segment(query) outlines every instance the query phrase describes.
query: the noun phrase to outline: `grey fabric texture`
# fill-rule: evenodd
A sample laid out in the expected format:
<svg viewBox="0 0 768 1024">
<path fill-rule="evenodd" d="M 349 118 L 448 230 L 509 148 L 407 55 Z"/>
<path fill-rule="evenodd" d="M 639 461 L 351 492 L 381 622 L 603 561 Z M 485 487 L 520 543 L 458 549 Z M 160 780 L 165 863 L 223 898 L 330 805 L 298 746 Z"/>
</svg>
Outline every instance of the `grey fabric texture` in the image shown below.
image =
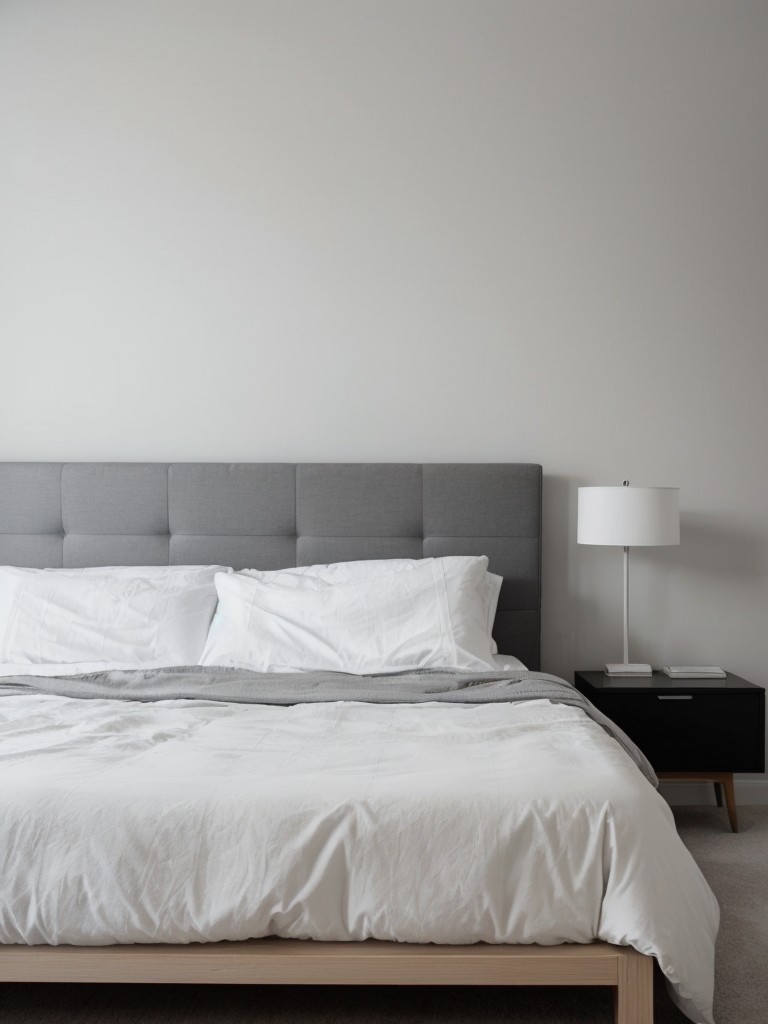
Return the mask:
<svg viewBox="0 0 768 1024">
<path fill-rule="evenodd" d="M 148 670 L 110 671 L 63 677 L 20 676 L 0 678 L 0 697 L 27 694 L 51 694 L 79 699 L 112 699 L 149 702 L 184 699 L 279 705 L 352 701 L 380 704 L 432 702 L 454 704 L 512 703 L 536 699 L 544 699 L 582 709 L 620 744 L 654 786 L 659 783 L 650 764 L 636 745 L 612 722 L 600 712 L 573 686 L 562 679 L 544 673 L 516 671 L 473 673 L 437 669 L 364 676 L 333 672 L 281 673 L 257 673 L 242 669 L 213 666 L 192 666 Z"/>
<path fill-rule="evenodd" d="M 82 535 L 167 535 L 169 531 L 168 500 L 168 467 L 162 464 L 123 463 L 119 464 L 72 464 L 62 466 L 61 483 L 61 498 L 64 533 Z"/>
<path fill-rule="evenodd" d="M 206 565 L 211 564 L 231 566 L 239 568 L 258 568 L 264 570 L 273 570 L 301 564 L 296 557 L 297 540 L 293 537 L 227 536 L 185 535 L 173 534 L 170 539 L 170 563 L 177 565 Z"/>
<path fill-rule="evenodd" d="M 423 537 L 423 505 L 422 466 L 409 464 L 316 464 L 297 466 L 297 527 L 299 535 L 321 537 Z"/>
<path fill-rule="evenodd" d="M 423 540 L 419 537 L 384 537 L 366 536 L 344 537 L 313 537 L 299 537 L 297 543 L 297 564 L 304 565 L 371 559 L 409 558 L 418 559 L 424 557 Z"/>
<path fill-rule="evenodd" d="M 0 463 L 0 532 L 4 534 L 38 535 L 47 534 L 63 535 L 61 485 L 62 465 L 57 463 Z"/>
<path fill-rule="evenodd" d="M 168 467 L 168 502 L 171 534 L 197 536 L 206 535 L 239 537 L 248 536 L 277 536 L 294 538 L 296 534 L 296 467 L 291 464 L 207 464 L 204 468 L 197 464 L 174 464 Z"/>
<path fill-rule="evenodd" d="M 141 566 L 161 564 L 169 564 L 169 537 L 162 535 L 98 535 L 66 534 L 63 540 L 63 563 L 65 567 L 78 568 L 100 565 L 126 565 Z"/>
<path fill-rule="evenodd" d="M 538 537 L 540 506 L 530 500 L 531 466 L 527 464 L 505 465 L 503 473 L 489 473 L 487 464 L 435 464 L 423 466 L 424 506 L 424 531 L 426 535 L 479 537 Z"/>
<path fill-rule="evenodd" d="M 444 537 L 426 536 L 423 543 L 423 557 L 438 557 L 454 554 L 460 548 L 463 554 L 484 554 L 488 556 L 490 570 L 504 578 L 499 598 L 498 608 L 506 610 L 520 610 L 538 608 L 540 585 L 539 577 L 531 572 L 532 567 L 539 564 L 539 537 L 502 538 L 498 537 L 470 537 L 462 536 Z"/>
<path fill-rule="evenodd" d="M 63 534 L 44 534 L 40 535 L 30 534 L 0 534 L 0 565 L 19 565 L 39 568 L 50 567 L 58 567 L 64 565 Z"/>
<path fill-rule="evenodd" d="M 492 571 L 504 577 L 494 631 L 499 648 L 536 670 L 539 666 L 540 600 L 541 466 L 530 464 L 508 464 L 66 463 L 0 463 L 0 563 L 38 567 L 80 567 L 93 565 L 216 564 L 267 569 L 322 562 L 380 558 L 488 554 Z"/>
</svg>

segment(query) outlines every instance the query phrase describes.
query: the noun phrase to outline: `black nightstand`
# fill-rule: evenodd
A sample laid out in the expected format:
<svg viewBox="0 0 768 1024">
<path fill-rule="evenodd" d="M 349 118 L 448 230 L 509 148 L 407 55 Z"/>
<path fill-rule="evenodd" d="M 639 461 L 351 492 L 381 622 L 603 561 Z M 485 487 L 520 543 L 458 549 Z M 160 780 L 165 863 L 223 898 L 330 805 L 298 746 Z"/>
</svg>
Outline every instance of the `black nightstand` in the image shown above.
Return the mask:
<svg viewBox="0 0 768 1024">
<path fill-rule="evenodd" d="M 725 790 L 727 808 L 732 831 L 738 831 L 733 779 L 733 772 L 759 773 L 765 771 L 765 689 L 730 673 L 724 679 L 671 679 L 661 672 L 654 672 L 652 677 L 617 678 L 608 676 L 602 671 L 577 671 L 574 684 L 592 703 L 625 731 L 645 753 L 660 778 L 666 781 L 707 781 L 714 782 L 718 806 L 722 806 L 722 786 Z"/>
</svg>

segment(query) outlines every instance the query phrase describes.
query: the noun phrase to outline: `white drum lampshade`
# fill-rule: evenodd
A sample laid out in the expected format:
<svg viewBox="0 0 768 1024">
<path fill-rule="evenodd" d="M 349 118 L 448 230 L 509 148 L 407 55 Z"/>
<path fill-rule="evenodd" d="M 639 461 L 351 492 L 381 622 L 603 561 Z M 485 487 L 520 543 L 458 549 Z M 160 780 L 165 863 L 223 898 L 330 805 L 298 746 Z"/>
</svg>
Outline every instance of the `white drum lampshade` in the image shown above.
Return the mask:
<svg viewBox="0 0 768 1024">
<path fill-rule="evenodd" d="M 624 547 L 674 545 L 679 544 L 679 488 L 614 486 L 597 486 L 578 488 L 578 525 L 577 542 L 581 544 L 612 545 Z"/>
<path fill-rule="evenodd" d="M 619 675 L 651 675 L 650 664 L 630 663 L 628 653 L 629 551 L 629 547 L 675 545 L 680 543 L 679 518 L 679 488 L 630 487 L 626 480 L 623 486 L 606 486 L 582 487 L 578 489 L 578 511 L 577 542 L 581 544 L 621 546 L 624 550 L 624 631 L 623 662 L 606 664 L 606 673 Z"/>
</svg>

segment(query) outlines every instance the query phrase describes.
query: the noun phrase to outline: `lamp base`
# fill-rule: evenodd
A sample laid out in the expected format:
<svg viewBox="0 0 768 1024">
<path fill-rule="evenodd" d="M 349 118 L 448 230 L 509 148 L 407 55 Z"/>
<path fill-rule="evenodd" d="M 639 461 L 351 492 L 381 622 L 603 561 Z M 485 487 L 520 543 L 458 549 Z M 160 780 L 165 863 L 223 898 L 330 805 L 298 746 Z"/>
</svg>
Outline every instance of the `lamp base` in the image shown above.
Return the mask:
<svg viewBox="0 0 768 1024">
<path fill-rule="evenodd" d="M 652 675 L 652 669 L 650 664 L 638 663 L 624 663 L 607 663 L 605 666 L 605 674 L 614 677 L 648 677 Z"/>
</svg>

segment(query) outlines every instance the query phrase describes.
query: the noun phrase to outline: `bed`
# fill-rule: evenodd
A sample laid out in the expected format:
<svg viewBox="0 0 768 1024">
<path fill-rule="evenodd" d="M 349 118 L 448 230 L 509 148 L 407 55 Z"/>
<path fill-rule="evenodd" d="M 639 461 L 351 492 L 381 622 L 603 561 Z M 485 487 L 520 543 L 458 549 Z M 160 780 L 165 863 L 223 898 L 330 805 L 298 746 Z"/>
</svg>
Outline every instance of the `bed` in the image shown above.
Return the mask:
<svg viewBox="0 0 768 1024">
<path fill-rule="evenodd" d="M 615 990 L 617 1024 L 651 1024 L 653 955 L 659 959 L 677 1005 L 694 1021 L 711 1022 L 716 903 L 675 832 L 668 808 L 614 738 L 569 699 L 487 700 L 476 695 L 493 680 L 477 679 L 457 697 L 400 694 L 373 704 L 364 692 L 344 691 L 344 700 L 233 703 L 190 691 L 156 703 L 82 699 L 43 692 L 0 698 L 9 748 L 4 821 L 18 823 L 0 834 L 8 867 L 37 861 L 18 845 L 34 801 L 52 801 L 65 817 L 32 830 L 42 864 L 57 831 L 109 835 L 115 862 L 132 882 L 121 895 L 124 924 L 117 922 L 112 908 L 81 904 L 82 917 L 95 919 L 90 932 L 42 927 L 51 879 L 42 876 L 33 907 L 24 881 L 24 912 L 10 887 L 0 908 L 0 981 L 168 982 L 274 984 L 483 984 L 609 985 Z M 527 464 L 5 464 L 0 465 L 0 564 L 31 567 L 212 565 L 269 570 L 324 563 L 487 555 L 491 571 L 503 577 L 493 628 L 497 648 L 524 661 L 538 685 L 565 686 L 539 677 L 541 521 L 541 467 Z M 253 779 L 267 778 L 280 800 L 254 805 L 260 821 L 277 804 L 302 823 L 281 865 L 276 903 L 243 915 L 254 879 L 213 920 L 209 904 L 230 900 L 230 887 L 218 885 L 250 824 L 237 816 L 252 797 Z M 144 813 L 167 793 L 193 791 L 197 805 L 183 805 L 195 828 L 187 836 L 175 818 L 167 836 L 182 836 L 175 863 L 194 842 L 202 819 L 222 815 L 206 840 L 204 884 L 177 892 L 173 928 L 150 917 L 151 891 L 174 886 L 173 856 L 147 874 L 145 861 L 160 819 Z M 12 748 L 32 719 L 52 702 L 69 746 L 64 756 L 55 743 Z M 457 903 L 470 891 L 460 920 L 435 909 L 437 875 Z M 286 902 L 285 879 L 310 847 L 315 851 Z M 505 872 L 509 875 L 496 897 L 482 887 Z M 499 858 L 516 848 L 520 863 L 500 871 Z M 130 819 L 134 845 L 112 842 Z M 133 906 L 137 887 L 150 894 L 147 905 Z M 76 815 L 70 808 L 72 794 L 85 794 Z M 200 843 L 190 874 L 201 867 Z M 501 683 L 521 683 L 513 671 Z"/>
</svg>

